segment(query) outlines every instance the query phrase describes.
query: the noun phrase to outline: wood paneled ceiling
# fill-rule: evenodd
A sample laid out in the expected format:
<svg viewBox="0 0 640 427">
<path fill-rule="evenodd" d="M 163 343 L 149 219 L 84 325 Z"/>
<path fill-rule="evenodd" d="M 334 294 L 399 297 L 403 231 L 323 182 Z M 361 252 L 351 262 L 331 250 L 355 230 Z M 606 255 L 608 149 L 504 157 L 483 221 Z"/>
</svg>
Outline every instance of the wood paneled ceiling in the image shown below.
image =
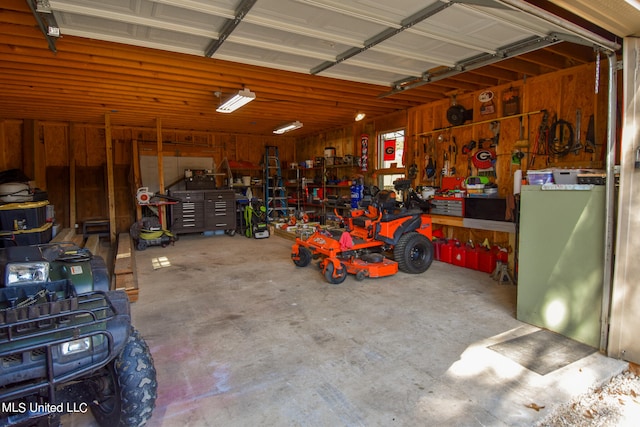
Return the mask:
<svg viewBox="0 0 640 427">
<path fill-rule="evenodd" d="M 366 0 L 49 0 L 52 13 L 33 13 L 38 0 L 3 0 L 0 9 L 0 119 L 7 118 L 90 123 L 103 123 L 108 112 L 114 125 L 153 126 L 160 117 L 163 127 L 267 135 L 278 125 L 299 119 L 305 126 L 289 135 L 299 136 L 352 123 L 357 112 L 365 112 L 369 119 L 466 92 L 470 92 L 594 61 L 599 49 L 615 47 L 615 28 L 599 29 L 573 15 L 565 15 L 579 25 L 560 19 L 553 23 L 540 19 L 550 2 L 510 0 Z M 256 100 L 232 114 L 216 113 L 218 91 L 225 98 L 245 87 L 256 93 Z M 61 37 L 45 37 L 36 18 L 58 25 Z M 622 0 L 617 1 L 629 15 L 636 11 Z"/>
</svg>

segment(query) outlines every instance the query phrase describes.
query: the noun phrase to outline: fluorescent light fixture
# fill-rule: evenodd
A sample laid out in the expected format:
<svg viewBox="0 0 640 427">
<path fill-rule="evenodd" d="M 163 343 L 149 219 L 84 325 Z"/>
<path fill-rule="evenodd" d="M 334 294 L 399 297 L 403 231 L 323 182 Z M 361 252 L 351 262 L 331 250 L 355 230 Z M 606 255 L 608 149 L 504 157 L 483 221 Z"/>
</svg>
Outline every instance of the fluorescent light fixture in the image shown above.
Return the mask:
<svg viewBox="0 0 640 427">
<path fill-rule="evenodd" d="M 640 10 L 640 1 L 636 0 L 625 0 L 628 4 L 639 10 Z"/>
<path fill-rule="evenodd" d="M 362 112 L 358 112 L 355 117 L 355 121 L 359 121 L 363 120 L 366 116 L 366 114 Z"/>
<path fill-rule="evenodd" d="M 241 90 L 235 95 L 227 100 L 218 107 L 215 111 L 222 113 L 230 113 L 236 110 L 250 102 L 254 100 L 256 97 L 255 93 L 251 92 L 250 90 L 245 88 Z M 216 95 L 219 96 L 217 92 Z"/>
<path fill-rule="evenodd" d="M 300 121 L 296 121 L 291 123 L 283 125 L 273 130 L 274 135 L 275 134 L 283 134 L 292 130 L 298 129 L 304 126 L 303 125 Z"/>
</svg>

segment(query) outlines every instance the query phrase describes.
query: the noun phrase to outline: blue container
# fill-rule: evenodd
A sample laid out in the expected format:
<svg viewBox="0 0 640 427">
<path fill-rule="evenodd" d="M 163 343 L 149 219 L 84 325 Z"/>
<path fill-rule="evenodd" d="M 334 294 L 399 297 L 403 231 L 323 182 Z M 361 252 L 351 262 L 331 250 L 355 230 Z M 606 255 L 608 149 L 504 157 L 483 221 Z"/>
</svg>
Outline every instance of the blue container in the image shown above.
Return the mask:
<svg viewBox="0 0 640 427">
<path fill-rule="evenodd" d="M 363 196 L 363 185 L 361 184 L 355 184 L 350 187 L 351 191 L 351 208 L 355 208 L 354 209 L 359 207 L 359 202 L 362 200 Z"/>
</svg>

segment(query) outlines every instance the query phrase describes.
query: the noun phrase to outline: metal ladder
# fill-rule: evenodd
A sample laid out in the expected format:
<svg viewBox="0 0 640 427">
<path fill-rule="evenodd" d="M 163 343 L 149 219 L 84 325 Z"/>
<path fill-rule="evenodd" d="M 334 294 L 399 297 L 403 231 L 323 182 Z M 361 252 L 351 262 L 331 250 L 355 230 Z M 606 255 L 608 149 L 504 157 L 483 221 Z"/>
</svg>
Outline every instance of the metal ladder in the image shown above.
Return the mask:
<svg viewBox="0 0 640 427">
<path fill-rule="evenodd" d="M 265 179 L 264 183 L 265 187 L 264 195 L 265 199 L 265 206 L 267 210 L 267 222 L 274 221 L 276 214 L 282 218 L 287 218 L 288 210 L 286 192 L 283 180 L 280 160 L 277 146 L 265 146 Z"/>
</svg>

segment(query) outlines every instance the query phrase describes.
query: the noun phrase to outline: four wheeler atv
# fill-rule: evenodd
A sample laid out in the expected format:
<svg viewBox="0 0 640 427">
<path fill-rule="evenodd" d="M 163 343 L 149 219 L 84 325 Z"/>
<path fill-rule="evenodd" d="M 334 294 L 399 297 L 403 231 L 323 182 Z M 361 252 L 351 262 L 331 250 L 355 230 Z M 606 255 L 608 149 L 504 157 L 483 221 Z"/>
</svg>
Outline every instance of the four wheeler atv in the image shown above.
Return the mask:
<svg viewBox="0 0 640 427">
<path fill-rule="evenodd" d="M 292 248 L 291 256 L 295 266 L 306 267 L 313 258 L 321 258 L 319 265 L 327 281 L 333 284 L 339 284 L 345 280 L 347 273 L 354 274 L 357 280 L 362 280 L 366 277 L 381 277 L 395 274 L 399 270 L 407 273 L 416 274 L 426 271 L 433 262 L 432 225 L 430 216 L 417 209 L 398 208 L 393 191 L 382 190 L 376 194 L 371 204 L 364 209 L 353 209 L 342 220 L 345 225 L 345 230 L 325 230 L 319 229 L 306 240 L 298 238 Z M 394 261 L 385 257 L 384 252 L 392 252 Z"/>
<path fill-rule="evenodd" d="M 0 278 L 0 407 L 0 426 L 19 425 L 59 425 L 61 414 L 91 410 L 97 422 L 102 426 L 141 426 L 150 418 L 157 394 L 156 373 L 148 347 L 138 332 L 132 327 L 128 297 L 124 291 L 109 291 L 109 277 L 103 260 L 86 250 L 63 244 L 9 247 L 0 251 L 0 263 L 2 274 Z"/>
</svg>

